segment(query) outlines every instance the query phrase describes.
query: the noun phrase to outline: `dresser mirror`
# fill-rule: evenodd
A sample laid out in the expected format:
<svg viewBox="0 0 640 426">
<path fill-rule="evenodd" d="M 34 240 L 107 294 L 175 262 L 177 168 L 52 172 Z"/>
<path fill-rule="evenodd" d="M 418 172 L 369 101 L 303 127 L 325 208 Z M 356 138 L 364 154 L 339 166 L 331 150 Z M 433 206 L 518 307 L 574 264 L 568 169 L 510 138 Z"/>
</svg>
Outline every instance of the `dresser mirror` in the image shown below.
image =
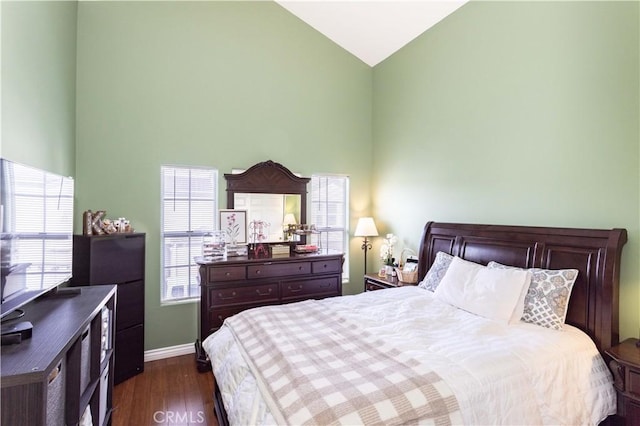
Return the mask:
<svg viewBox="0 0 640 426">
<path fill-rule="evenodd" d="M 286 227 L 285 223 L 290 222 L 292 217 L 295 219 L 295 223 L 300 223 L 300 194 L 273 194 L 251 193 L 235 193 L 234 198 L 234 209 L 247 210 L 247 225 L 253 221 L 263 221 L 269 224 L 265 229 L 265 240 L 262 242 L 281 242 L 285 240 L 284 235 L 284 231 Z"/>
<path fill-rule="evenodd" d="M 264 162 L 258 163 L 242 173 L 233 173 L 224 175 L 227 182 L 227 209 L 247 210 L 247 235 L 251 241 L 252 230 L 249 225 L 254 221 L 261 221 L 267 224 L 263 229 L 263 238 L 258 242 L 273 243 L 286 241 L 285 228 L 294 221 L 298 224 L 306 224 L 307 185 L 310 179 L 296 176 L 290 170 L 278 163 L 269 160 Z M 299 242 L 303 244 L 307 241 L 303 235 Z"/>
</svg>

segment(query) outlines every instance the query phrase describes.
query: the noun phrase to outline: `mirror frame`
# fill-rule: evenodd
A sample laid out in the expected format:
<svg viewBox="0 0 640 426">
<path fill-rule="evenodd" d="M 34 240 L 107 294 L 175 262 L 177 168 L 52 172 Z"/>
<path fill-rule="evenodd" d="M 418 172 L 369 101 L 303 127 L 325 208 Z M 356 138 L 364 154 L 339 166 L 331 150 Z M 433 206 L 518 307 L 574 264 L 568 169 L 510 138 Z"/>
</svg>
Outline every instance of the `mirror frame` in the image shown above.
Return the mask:
<svg viewBox="0 0 640 426">
<path fill-rule="evenodd" d="M 224 174 L 227 184 L 227 209 L 234 209 L 235 193 L 295 194 L 300 194 L 300 223 L 307 224 L 307 185 L 311 179 L 297 176 L 281 164 L 270 160 L 255 164 L 242 173 L 228 173 Z"/>
</svg>

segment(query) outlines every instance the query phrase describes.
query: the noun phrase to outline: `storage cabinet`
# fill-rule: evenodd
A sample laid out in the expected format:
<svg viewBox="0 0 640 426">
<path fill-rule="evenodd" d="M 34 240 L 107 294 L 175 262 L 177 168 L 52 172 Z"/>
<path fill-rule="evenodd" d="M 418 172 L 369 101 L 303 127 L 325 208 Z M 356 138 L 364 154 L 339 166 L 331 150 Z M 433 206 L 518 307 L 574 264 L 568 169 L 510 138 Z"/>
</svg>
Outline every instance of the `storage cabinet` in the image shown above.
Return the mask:
<svg viewBox="0 0 640 426">
<path fill-rule="evenodd" d="M 220 327 L 226 318 L 249 308 L 300 301 L 313 298 L 318 299 L 342 295 L 342 269 L 343 257 L 342 253 L 325 251 L 321 253 L 293 255 L 289 257 L 254 259 L 246 257 L 230 257 L 226 259 L 200 264 L 201 305 L 200 316 L 200 339 L 196 344 L 196 354 L 199 370 L 208 369 L 208 362 L 200 347 L 200 342 Z"/>
<path fill-rule="evenodd" d="M 77 425 L 81 419 L 91 419 L 93 425 L 101 426 L 110 424 L 112 407 L 113 367 L 114 354 L 113 347 L 113 314 L 116 303 L 116 286 L 95 287 L 81 287 L 79 294 L 44 296 L 28 304 L 23 308 L 25 315 L 20 321 L 30 321 L 33 325 L 32 337 L 17 344 L 2 346 L 0 359 L 2 412 L 0 423 L 4 425 Z"/>
<path fill-rule="evenodd" d="M 373 291 L 388 288 L 392 288 L 404 286 L 416 286 L 418 283 L 408 283 L 399 281 L 397 277 L 381 277 L 376 274 L 364 274 L 364 291 Z"/>
<path fill-rule="evenodd" d="M 640 426 L 640 346 L 637 345 L 638 339 L 630 338 L 611 348 L 604 352 L 611 358 L 609 365 L 614 377 L 614 383 L 618 396 L 618 423 L 627 426 Z"/>
<path fill-rule="evenodd" d="M 125 234 L 97 235 L 74 235 L 73 248 L 73 272 L 72 285 L 96 285 L 117 284 L 118 302 L 115 329 L 116 352 L 114 377 L 116 384 L 144 371 L 144 325 L 145 233 L 127 233 Z"/>
</svg>

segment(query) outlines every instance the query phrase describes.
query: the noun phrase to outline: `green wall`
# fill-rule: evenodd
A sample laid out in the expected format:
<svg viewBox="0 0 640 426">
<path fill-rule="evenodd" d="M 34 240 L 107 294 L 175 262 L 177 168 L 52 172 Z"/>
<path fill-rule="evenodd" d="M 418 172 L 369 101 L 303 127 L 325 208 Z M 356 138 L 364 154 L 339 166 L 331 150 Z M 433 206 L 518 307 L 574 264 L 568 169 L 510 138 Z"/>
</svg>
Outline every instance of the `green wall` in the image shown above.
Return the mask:
<svg viewBox="0 0 640 426">
<path fill-rule="evenodd" d="M 214 166 L 220 171 L 219 208 L 226 208 L 225 182 L 222 176 L 233 168 L 247 168 L 259 161 L 271 159 L 307 176 L 314 172 L 350 174 L 352 191 L 361 200 L 362 210 L 369 207 L 369 165 L 371 158 L 371 135 L 372 73 L 370 68 L 273 2 L 80 2 L 78 7 L 77 104 L 77 202 L 79 210 L 106 209 L 108 217 L 128 217 L 137 231 L 147 232 L 146 275 L 146 350 L 193 342 L 197 334 L 197 303 L 160 307 L 160 165 L 167 164 Z M 355 279 L 344 287 L 347 294 L 361 291 L 361 279 Z M 361 274 L 362 263 L 352 262 L 352 277 Z M 352 212 L 354 224 L 360 211 L 355 206 Z"/>
<path fill-rule="evenodd" d="M 640 243 L 639 2 L 474 2 L 468 3 L 374 69 L 373 120 L 374 213 L 382 228 L 397 233 L 408 247 L 416 248 L 422 227 L 427 220 L 460 222 L 603 228 L 622 227 L 628 229 L 629 241 L 623 251 L 620 299 L 620 337 L 638 336 L 640 325 Z"/>
<path fill-rule="evenodd" d="M 77 2 L 24 2 L 2 1 L 0 5 L 1 21 L 1 51 L 2 101 L 0 156 L 25 164 L 68 176 L 74 175 L 75 165 L 75 120 L 76 32 Z"/>
<path fill-rule="evenodd" d="M 197 304 L 160 307 L 159 168 L 161 164 L 210 165 L 223 173 L 271 158 L 305 175 L 317 172 L 349 174 L 351 179 L 351 225 L 362 215 L 374 213 L 381 234 L 395 231 L 406 246 L 415 249 L 424 223 L 429 220 L 581 227 L 626 227 L 630 238 L 624 249 L 621 286 L 621 337 L 637 336 L 640 323 L 640 167 L 639 8 L 637 2 L 495 2 L 469 3 L 372 70 L 278 6 L 269 2 L 2 2 L 2 157 L 76 177 L 77 231 L 82 210 L 105 208 L 111 217 L 127 216 L 139 231 L 147 232 L 147 350 L 191 342 L 196 338 Z M 351 283 L 345 287 L 346 294 L 361 291 L 362 252 L 357 238 L 351 244 Z M 368 257 L 372 270 L 380 266 L 376 256 L 381 237 Z"/>
</svg>

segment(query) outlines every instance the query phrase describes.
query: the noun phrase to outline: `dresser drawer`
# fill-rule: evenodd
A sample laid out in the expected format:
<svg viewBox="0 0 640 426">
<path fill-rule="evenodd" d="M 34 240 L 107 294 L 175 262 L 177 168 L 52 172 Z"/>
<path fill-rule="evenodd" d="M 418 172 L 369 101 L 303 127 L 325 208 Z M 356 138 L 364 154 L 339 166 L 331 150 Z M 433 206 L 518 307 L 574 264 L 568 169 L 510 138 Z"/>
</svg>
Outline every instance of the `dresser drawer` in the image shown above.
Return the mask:
<svg viewBox="0 0 640 426">
<path fill-rule="evenodd" d="M 287 281 L 281 283 L 282 299 L 291 299 L 312 298 L 317 296 L 338 295 L 338 276 L 333 276 L 324 278 L 303 280 Z"/>
<path fill-rule="evenodd" d="M 312 273 L 316 274 L 319 273 L 336 273 L 342 271 L 342 261 L 338 259 L 331 259 L 333 260 L 321 261 L 316 261 L 312 262 Z"/>
<path fill-rule="evenodd" d="M 210 268 L 207 269 L 207 282 L 210 283 L 239 280 L 244 280 L 246 277 L 246 270 L 245 266 L 226 266 L 228 267 Z"/>
<path fill-rule="evenodd" d="M 117 304 L 116 327 L 116 331 L 120 331 L 132 326 L 144 323 L 144 281 L 137 281 L 117 285 Z"/>
<path fill-rule="evenodd" d="M 278 277 L 296 275 L 305 275 L 311 273 L 311 263 L 307 261 L 305 262 L 268 263 L 247 266 L 247 278 L 250 279 L 263 278 Z"/>
<path fill-rule="evenodd" d="M 277 303 L 263 302 L 265 303 L 258 303 L 247 305 L 240 305 L 227 307 L 213 308 L 209 309 L 209 323 L 210 329 L 207 335 L 221 327 L 225 319 L 236 314 L 248 309 L 255 308 L 255 307 L 264 306 Z"/>
<path fill-rule="evenodd" d="M 232 305 L 242 303 L 260 303 L 268 301 L 277 301 L 279 297 L 278 292 L 278 283 L 268 284 L 255 285 L 244 287 L 235 287 L 219 289 L 213 288 L 209 288 L 209 300 L 211 305 L 220 306 Z"/>
<path fill-rule="evenodd" d="M 374 291 L 384 289 L 389 287 L 387 287 L 381 284 L 375 282 L 367 281 L 365 284 L 365 291 Z"/>
<path fill-rule="evenodd" d="M 635 396 L 640 398 L 640 371 L 629 369 L 628 376 L 628 391 Z"/>
<path fill-rule="evenodd" d="M 624 406 L 625 404 L 625 420 L 624 424 L 627 426 L 635 426 L 640 425 L 640 403 L 630 399 L 625 399 Z"/>
</svg>

